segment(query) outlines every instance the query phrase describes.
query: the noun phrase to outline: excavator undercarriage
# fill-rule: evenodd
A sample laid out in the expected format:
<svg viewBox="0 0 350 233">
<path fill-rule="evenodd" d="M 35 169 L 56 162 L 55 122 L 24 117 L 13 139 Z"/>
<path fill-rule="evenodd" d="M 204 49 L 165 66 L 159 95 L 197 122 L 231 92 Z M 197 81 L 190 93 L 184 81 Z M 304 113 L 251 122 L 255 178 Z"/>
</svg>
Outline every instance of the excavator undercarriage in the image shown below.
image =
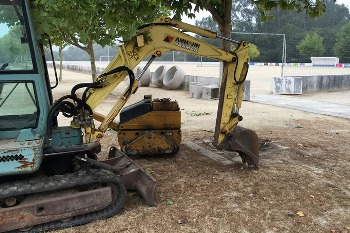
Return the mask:
<svg viewBox="0 0 350 233">
<path fill-rule="evenodd" d="M 107 218 L 116 215 L 124 205 L 126 196 L 126 190 L 130 190 L 137 191 L 145 200 L 147 205 L 151 206 L 155 205 L 154 195 L 156 183 L 154 179 L 146 173 L 129 158 L 116 148 L 112 147 L 108 156 L 110 158 L 104 161 L 99 161 L 84 156 L 76 156 L 72 159 L 75 167 L 74 171 L 58 175 L 53 175 L 44 170 L 40 170 L 28 178 L 28 176 L 18 177 L 12 177 L 13 181 L 7 177 L 7 182 L 0 183 L 0 232 L 4 232 L 16 230 L 35 232 L 41 232 L 49 230 L 74 226 L 84 224 L 97 219 Z M 46 169 L 51 171 L 55 167 L 49 168 L 50 164 L 56 164 L 51 158 L 51 162 L 46 162 Z"/>
<path fill-rule="evenodd" d="M 73 173 L 69 173 L 49 177 L 45 176 L 26 180 L 20 180 L 13 183 L 4 183 L 0 185 L 2 192 L 0 198 L 1 207 L 0 210 L 0 223 L 2 232 L 7 231 L 20 230 L 34 232 L 38 232 L 84 224 L 96 219 L 109 217 L 115 215 L 120 211 L 124 204 L 126 196 L 126 191 L 121 181 L 110 171 L 98 169 L 88 169 Z"/>
</svg>

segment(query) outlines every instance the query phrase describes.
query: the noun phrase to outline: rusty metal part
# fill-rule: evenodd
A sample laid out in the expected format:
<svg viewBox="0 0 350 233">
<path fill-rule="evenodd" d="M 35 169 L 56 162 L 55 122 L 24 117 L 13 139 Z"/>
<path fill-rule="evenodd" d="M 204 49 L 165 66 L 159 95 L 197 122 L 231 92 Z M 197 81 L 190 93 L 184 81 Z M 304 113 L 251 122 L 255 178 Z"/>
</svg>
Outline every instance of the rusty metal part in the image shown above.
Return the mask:
<svg viewBox="0 0 350 233">
<path fill-rule="evenodd" d="M 113 216 L 119 212 L 124 205 L 126 195 L 126 191 L 124 186 L 114 173 L 106 170 L 94 169 L 88 169 L 62 175 L 37 177 L 29 180 L 21 180 L 0 184 L 0 232 L 21 230 L 22 231 L 39 232 L 85 224 L 98 219 L 107 218 Z M 6 206 L 4 203 L 12 204 L 11 197 L 15 198 L 16 202 L 14 206 Z"/>
<path fill-rule="evenodd" d="M 25 228 L 44 223 L 74 217 L 74 216 L 92 212 L 100 210 L 108 206 L 112 201 L 111 187 L 106 187 L 98 189 L 75 193 L 61 197 L 48 198 L 40 201 L 36 201 L 22 205 L 20 205 L 10 208 L 5 208 L 0 210 L 0 216 L 5 216 L 0 219 L 1 232 Z"/>
<path fill-rule="evenodd" d="M 181 140 L 181 113 L 177 101 L 172 101 L 168 98 L 158 99 L 151 100 L 153 96 L 145 96 L 144 99 L 134 104 L 129 106 L 122 111 L 120 117 L 120 124 L 116 130 L 118 131 L 118 142 L 121 148 L 121 150 L 129 156 L 136 157 L 147 155 L 172 155 L 177 153 Z"/>
<path fill-rule="evenodd" d="M 259 164 L 259 140 L 257 134 L 253 131 L 240 126 L 236 126 L 233 132 L 227 135 L 225 139 L 223 140 L 221 144 L 215 145 L 218 149 L 223 149 L 233 151 L 237 151 L 241 157 L 243 163 L 255 167 L 253 168 L 258 168 Z"/>
<path fill-rule="evenodd" d="M 165 98 L 161 99 L 154 99 L 152 103 L 152 110 L 155 111 L 179 111 L 179 107 L 177 101 L 172 101 L 168 98 Z"/>
<path fill-rule="evenodd" d="M 109 159 L 101 162 L 112 166 L 115 171 L 120 178 L 124 185 L 127 190 L 134 190 L 138 192 L 145 200 L 147 205 L 151 206 L 155 206 L 155 200 L 154 195 L 155 191 L 156 183 L 155 179 L 150 175 L 146 173 L 143 169 L 136 164 L 128 157 L 115 147 L 111 147 L 109 154 Z"/>
<path fill-rule="evenodd" d="M 155 192 L 156 181 L 141 168 L 136 164 L 127 156 L 122 152 L 116 148 L 112 147 L 109 153 L 109 159 L 104 161 L 97 161 L 92 159 L 86 158 L 76 157 L 77 160 L 82 161 L 88 163 L 93 166 L 111 171 L 115 173 L 120 178 L 124 185 L 127 190 L 134 190 L 138 192 L 145 200 L 147 205 L 151 206 L 155 206 L 154 192 Z"/>
<path fill-rule="evenodd" d="M 130 130 L 128 131 L 123 131 L 118 134 L 118 140 L 122 150 L 124 152 L 129 156 L 136 156 L 159 155 L 172 155 L 178 152 L 181 141 L 181 130 Z"/>
</svg>

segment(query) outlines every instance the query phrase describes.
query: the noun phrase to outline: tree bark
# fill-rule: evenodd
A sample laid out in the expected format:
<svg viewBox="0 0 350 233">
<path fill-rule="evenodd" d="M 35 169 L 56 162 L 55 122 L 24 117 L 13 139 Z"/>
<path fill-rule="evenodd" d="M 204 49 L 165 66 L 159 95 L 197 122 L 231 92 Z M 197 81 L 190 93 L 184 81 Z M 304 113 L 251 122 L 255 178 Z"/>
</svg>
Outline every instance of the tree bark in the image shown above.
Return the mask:
<svg viewBox="0 0 350 233">
<path fill-rule="evenodd" d="M 65 36 L 65 41 L 67 41 L 71 44 L 83 50 L 89 54 L 90 58 L 91 70 L 92 80 L 93 82 L 96 81 L 96 71 L 95 56 L 93 46 L 93 41 L 91 41 L 87 42 L 86 46 L 81 45 L 77 39 L 74 35 L 69 34 Z"/>
<path fill-rule="evenodd" d="M 222 22 L 220 26 L 220 23 L 219 26 L 220 34 L 225 37 L 230 38 L 231 38 L 232 26 L 231 18 L 232 6 L 232 0 L 222 0 L 222 1 L 224 5 L 224 14 L 222 18 Z M 229 41 L 227 41 L 221 40 L 221 44 L 220 45 L 223 50 L 231 50 L 231 45 Z"/>
<path fill-rule="evenodd" d="M 95 56 L 93 46 L 93 44 L 91 40 L 87 45 L 87 53 L 88 53 L 90 57 L 91 71 L 92 79 L 94 83 L 96 80 L 96 71 Z"/>
<path fill-rule="evenodd" d="M 231 18 L 232 6 L 232 1 L 234 0 L 221 0 L 221 4 L 223 11 L 220 10 L 215 8 L 214 6 L 209 3 L 207 3 L 205 7 L 211 14 L 215 22 L 216 21 L 217 22 L 219 27 L 220 35 L 229 38 L 231 38 L 232 26 Z M 230 42 L 228 41 L 221 40 L 220 43 L 220 48 L 224 50 L 231 50 Z"/>
<path fill-rule="evenodd" d="M 223 11 L 217 9 L 213 6 L 211 4 L 207 3 L 205 8 L 210 12 L 215 22 L 216 21 L 217 22 L 219 27 L 220 35 L 227 38 L 231 38 L 232 26 L 231 16 L 232 8 L 232 0 L 221 0 L 221 5 L 223 9 Z M 219 78 L 222 87 L 225 81 L 225 77 L 223 81 L 222 78 L 226 74 L 227 76 L 227 72 L 222 72 L 228 69 L 228 63 L 226 62 L 222 62 L 221 65 L 220 74 Z M 226 51 L 231 51 L 231 45 L 230 41 L 220 40 L 220 48 Z"/>
<path fill-rule="evenodd" d="M 63 47 L 61 46 L 59 46 L 59 55 L 60 63 L 59 68 L 60 66 L 59 73 L 59 81 L 62 81 L 62 53 Z"/>
</svg>

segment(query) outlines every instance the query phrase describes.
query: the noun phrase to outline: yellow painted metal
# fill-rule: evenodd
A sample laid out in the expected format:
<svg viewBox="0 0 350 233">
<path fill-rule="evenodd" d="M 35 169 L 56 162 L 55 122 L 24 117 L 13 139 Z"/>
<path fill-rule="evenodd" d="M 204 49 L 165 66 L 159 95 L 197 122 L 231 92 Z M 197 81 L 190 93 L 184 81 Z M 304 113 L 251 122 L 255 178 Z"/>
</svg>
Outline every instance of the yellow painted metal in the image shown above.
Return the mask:
<svg viewBox="0 0 350 233">
<path fill-rule="evenodd" d="M 119 125 L 117 130 L 118 132 L 118 141 L 121 148 L 127 155 L 155 155 L 174 154 L 178 151 L 181 141 L 181 113 L 177 102 L 169 99 L 155 99 L 150 103 L 151 111 L 145 113 L 139 116 L 133 118 Z"/>
<path fill-rule="evenodd" d="M 104 72 L 105 73 L 121 66 L 126 66 L 131 70 L 135 68 L 142 60 L 151 55 L 158 57 L 170 50 L 178 51 L 223 61 L 228 65 L 223 72 L 223 79 L 224 87 L 220 88 L 223 98 L 220 108 L 223 108 L 222 114 L 218 114 L 218 118 L 217 125 L 219 125 L 219 133 L 225 125 L 229 125 L 232 121 L 236 121 L 232 114 L 237 111 L 241 104 L 240 100 L 243 90 L 243 85 L 239 86 L 233 79 L 234 75 L 237 79 L 241 79 L 241 75 L 244 63 L 249 61 L 248 50 L 248 46 L 246 42 L 242 42 L 235 51 L 225 51 L 202 41 L 187 34 L 180 30 L 183 30 L 212 38 L 216 38 L 216 33 L 212 32 L 165 17 L 161 17 L 152 24 L 147 25 L 139 30 L 139 35 L 130 40 L 127 44 L 123 45 L 118 48 L 119 52 L 112 60 L 106 68 Z M 128 75 L 127 70 L 104 77 L 98 77 L 97 80 L 101 80 L 103 84 L 103 88 L 90 89 L 88 95 L 87 104 L 94 110 L 119 84 Z M 135 93 L 138 87 L 138 82 L 136 79 L 131 86 L 131 93 L 127 88 L 118 99 L 114 106 L 104 119 L 99 127 L 93 132 L 97 135 L 92 135 L 91 138 L 100 138 L 121 110 L 129 98 L 132 93 Z M 223 135 L 219 134 L 217 138 L 219 143 L 222 139 Z M 139 36 L 143 34 L 143 39 Z"/>
<path fill-rule="evenodd" d="M 236 62 L 230 63 L 224 63 L 223 67 L 223 71 L 221 84 L 218 108 L 214 138 L 214 145 L 220 145 L 224 140 L 226 136 L 234 131 L 234 129 L 241 118 L 239 114 L 239 109 L 241 106 L 244 88 L 244 82 L 242 82 L 246 76 L 248 67 L 248 63 L 250 59 L 247 52 L 249 46 L 244 42 L 240 44 L 240 45 L 235 52 L 236 54 Z"/>
<path fill-rule="evenodd" d="M 93 118 L 96 120 L 100 122 L 104 122 L 103 121 L 105 118 L 106 117 L 102 114 L 95 112 L 94 111 Z M 119 124 L 118 124 L 113 121 L 109 124 L 109 128 L 110 128 L 117 131 L 119 126 Z"/>
</svg>

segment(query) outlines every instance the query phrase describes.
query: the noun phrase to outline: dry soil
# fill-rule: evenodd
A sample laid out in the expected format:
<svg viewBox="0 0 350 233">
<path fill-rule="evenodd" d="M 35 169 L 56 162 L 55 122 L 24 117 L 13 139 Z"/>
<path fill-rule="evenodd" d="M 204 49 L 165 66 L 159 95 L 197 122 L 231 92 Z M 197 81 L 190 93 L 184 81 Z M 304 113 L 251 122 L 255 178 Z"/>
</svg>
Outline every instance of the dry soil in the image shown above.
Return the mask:
<svg viewBox="0 0 350 233">
<path fill-rule="evenodd" d="M 157 205 L 153 207 L 146 206 L 143 200 L 136 193 L 128 193 L 125 207 L 119 215 L 105 220 L 98 220 L 89 224 L 54 232 L 211 232 L 345 232 L 350 233 L 350 135 L 350 120 L 249 102 L 244 102 L 240 113 L 244 118 L 241 125 L 256 131 L 260 139 L 260 169 L 254 170 L 243 166 L 235 153 L 215 150 L 211 143 L 213 136 L 218 100 L 211 101 L 191 99 L 186 91 L 171 91 L 153 87 L 142 87 L 131 99 L 129 103 L 139 100 L 146 94 L 151 94 L 155 97 L 168 97 L 179 102 L 182 113 L 182 125 L 183 141 L 192 141 L 223 156 L 234 161 L 233 165 L 225 166 L 182 144 L 178 154 L 170 158 L 161 157 L 135 160 L 141 167 L 146 168 L 157 181 L 156 198 Z M 89 81 L 91 75 L 64 71 L 64 77 L 55 93 L 56 98 L 68 93 L 71 87 L 78 82 Z M 116 133 L 108 130 L 102 142 L 103 152 L 117 143 Z M 122 90 L 117 90 L 110 94 L 105 103 L 98 109 L 104 114 L 111 107 Z M 329 93 L 332 98 L 349 99 L 350 91 Z M 270 86 L 266 83 L 253 87 L 252 93 L 266 92 Z M 327 93 L 318 93 L 304 97 L 328 101 Z M 121 85 L 123 90 L 126 86 L 126 82 Z M 350 101 L 343 101 L 345 105 Z"/>
</svg>

